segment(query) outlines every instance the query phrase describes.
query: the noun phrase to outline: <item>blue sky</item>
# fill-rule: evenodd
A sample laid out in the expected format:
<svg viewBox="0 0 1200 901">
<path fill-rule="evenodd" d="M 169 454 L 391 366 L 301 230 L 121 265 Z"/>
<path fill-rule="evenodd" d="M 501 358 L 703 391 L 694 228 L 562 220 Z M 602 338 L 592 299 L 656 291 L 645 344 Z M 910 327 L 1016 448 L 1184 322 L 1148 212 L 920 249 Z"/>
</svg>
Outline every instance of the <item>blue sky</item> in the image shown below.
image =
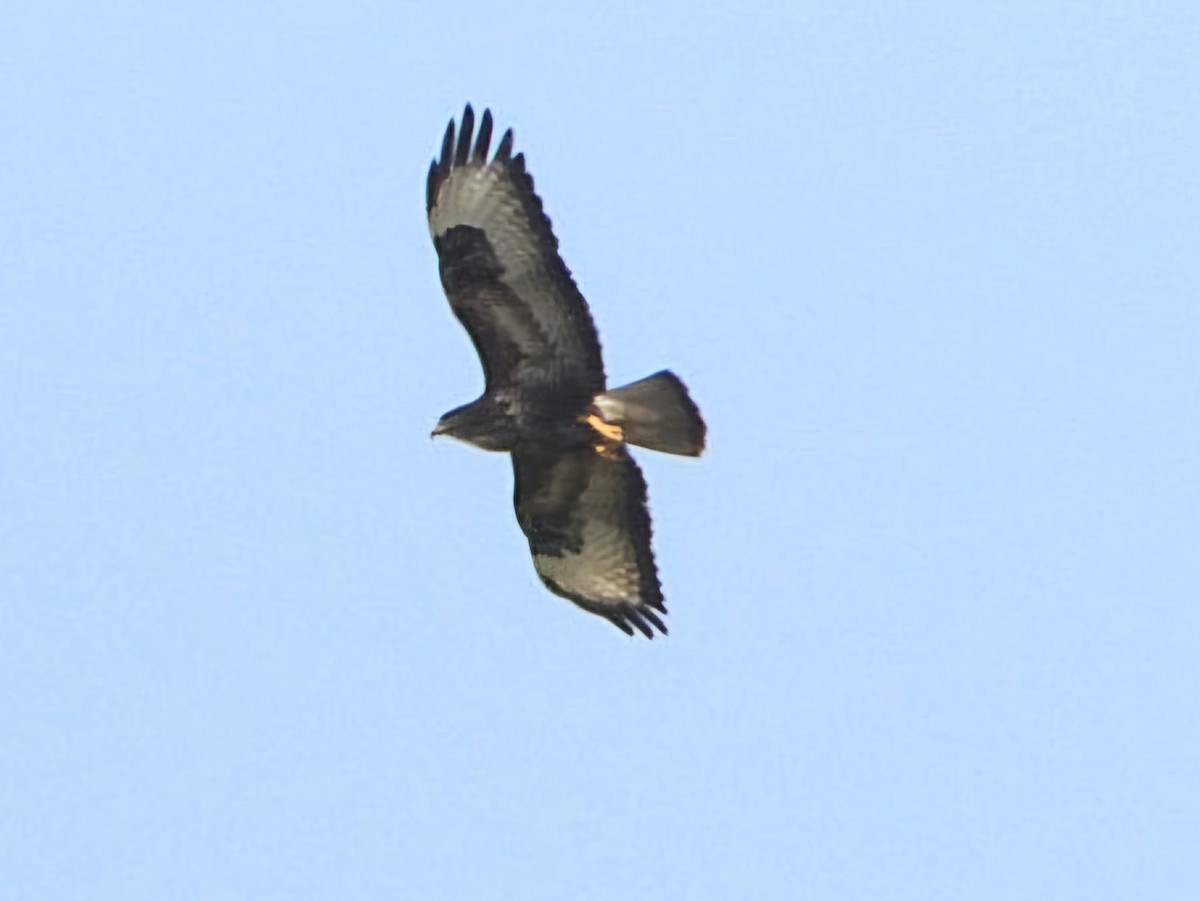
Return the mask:
<svg viewBox="0 0 1200 901">
<path fill-rule="evenodd" d="M 0 896 L 16 898 L 785 898 L 828 899 L 1185 898 L 1200 892 L 1200 612 L 1200 308 L 1200 13 L 1186 3 L 816 4 L 391 4 L 25 4 L 0 26 L 0 716 Z M 540 588 L 512 513 L 508 460 L 427 436 L 440 413 L 477 396 L 479 363 L 441 294 L 423 211 L 424 176 L 447 121 L 469 100 L 514 127 L 571 267 L 593 308 L 614 383 L 670 366 L 686 379 L 710 423 L 711 451 L 698 463 L 643 453 L 672 634 L 635 642 Z"/>
</svg>

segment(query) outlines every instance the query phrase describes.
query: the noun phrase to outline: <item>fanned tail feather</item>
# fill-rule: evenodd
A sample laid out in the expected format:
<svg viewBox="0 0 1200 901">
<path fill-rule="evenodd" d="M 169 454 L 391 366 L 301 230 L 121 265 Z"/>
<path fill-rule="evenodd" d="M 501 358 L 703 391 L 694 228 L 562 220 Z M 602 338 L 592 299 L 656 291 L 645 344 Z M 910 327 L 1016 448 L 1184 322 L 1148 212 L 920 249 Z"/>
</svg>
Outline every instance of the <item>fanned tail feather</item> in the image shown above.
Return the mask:
<svg viewBox="0 0 1200 901">
<path fill-rule="evenodd" d="M 688 456 L 699 456 L 705 448 L 706 425 L 682 381 L 669 371 L 664 370 L 640 380 L 597 396 L 594 403 L 602 418 L 607 422 L 622 427 L 626 443 L 667 453 Z"/>
</svg>

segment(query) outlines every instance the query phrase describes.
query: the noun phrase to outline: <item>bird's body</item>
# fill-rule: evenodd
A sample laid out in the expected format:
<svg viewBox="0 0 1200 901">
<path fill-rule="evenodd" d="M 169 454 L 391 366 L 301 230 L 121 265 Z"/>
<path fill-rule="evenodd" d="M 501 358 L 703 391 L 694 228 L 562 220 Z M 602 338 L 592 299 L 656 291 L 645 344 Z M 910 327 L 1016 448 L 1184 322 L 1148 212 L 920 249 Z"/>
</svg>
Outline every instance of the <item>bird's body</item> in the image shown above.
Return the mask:
<svg viewBox="0 0 1200 901">
<path fill-rule="evenodd" d="M 651 532 L 644 479 L 625 447 L 627 443 L 694 457 L 703 451 L 706 427 L 681 381 L 667 371 L 608 392 L 599 342 L 587 305 L 557 251 L 557 243 L 520 154 L 512 155 L 512 130 L 505 132 L 493 158 L 488 160 L 493 118 L 485 110 L 476 136 L 472 108 L 466 106 L 458 133 L 450 121 L 439 158 L 431 165 L 427 186 L 427 212 L 443 285 L 452 308 L 473 341 L 484 369 L 485 389 L 480 398 L 444 414 L 434 431 L 513 458 L 517 520 L 528 539 L 538 575 L 550 589 L 632 634 L 634 627 L 650 638 L 655 628 L 667 632 L 660 616 L 666 613 L 650 543 Z"/>
</svg>

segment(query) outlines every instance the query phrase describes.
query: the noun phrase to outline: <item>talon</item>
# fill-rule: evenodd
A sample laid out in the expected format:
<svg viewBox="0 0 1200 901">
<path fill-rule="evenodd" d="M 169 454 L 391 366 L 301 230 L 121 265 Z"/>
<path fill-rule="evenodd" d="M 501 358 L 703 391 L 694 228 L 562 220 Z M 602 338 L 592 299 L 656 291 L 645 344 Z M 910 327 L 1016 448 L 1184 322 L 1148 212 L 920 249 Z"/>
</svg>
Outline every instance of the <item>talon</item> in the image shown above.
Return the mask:
<svg viewBox="0 0 1200 901">
<path fill-rule="evenodd" d="M 586 417 L 584 421 L 603 437 L 609 441 L 619 443 L 624 441 L 624 433 L 623 428 L 619 425 L 604 421 L 599 415 L 592 413 Z"/>
</svg>

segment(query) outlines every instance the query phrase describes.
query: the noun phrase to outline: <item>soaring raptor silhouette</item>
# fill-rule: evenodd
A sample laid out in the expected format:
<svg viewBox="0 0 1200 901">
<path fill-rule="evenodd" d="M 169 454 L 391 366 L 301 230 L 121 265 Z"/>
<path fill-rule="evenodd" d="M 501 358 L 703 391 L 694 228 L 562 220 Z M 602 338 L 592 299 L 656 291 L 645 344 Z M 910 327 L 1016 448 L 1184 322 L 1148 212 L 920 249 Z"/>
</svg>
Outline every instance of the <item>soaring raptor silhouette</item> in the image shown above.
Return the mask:
<svg viewBox="0 0 1200 901">
<path fill-rule="evenodd" d="M 440 156 L 431 163 L 427 185 L 427 213 L 443 286 L 452 309 L 468 333 L 482 362 L 486 386 L 481 397 L 442 416 L 433 435 L 449 435 L 484 449 L 511 453 L 515 480 L 514 502 L 518 521 L 529 543 L 536 571 L 548 589 L 607 619 L 631 636 L 635 628 L 651 639 L 655 628 L 666 634 L 664 601 L 653 556 L 645 481 L 625 445 L 631 444 L 673 454 L 697 456 L 704 450 L 706 426 L 680 379 L 665 370 L 618 389 L 607 390 L 599 340 L 587 304 L 558 253 L 558 244 L 521 154 L 513 154 L 513 131 L 506 130 L 491 160 L 492 115 L 485 109 L 476 135 L 473 109 L 467 104 L 457 134 L 453 119 L 446 129 Z"/>
</svg>

